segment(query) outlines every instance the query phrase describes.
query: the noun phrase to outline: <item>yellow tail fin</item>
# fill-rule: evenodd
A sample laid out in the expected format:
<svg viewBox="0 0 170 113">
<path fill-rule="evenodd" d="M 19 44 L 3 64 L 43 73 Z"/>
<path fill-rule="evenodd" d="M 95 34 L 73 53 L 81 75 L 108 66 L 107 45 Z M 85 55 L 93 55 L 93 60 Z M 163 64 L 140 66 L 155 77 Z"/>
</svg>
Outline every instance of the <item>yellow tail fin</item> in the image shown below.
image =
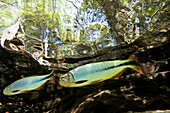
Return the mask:
<svg viewBox="0 0 170 113">
<path fill-rule="evenodd" d="M 49 79 L 54 83 L 55 83 L 55 79 L 54 75 Z M 53 74 L 55 69 L 55 65 L 51 73 L 49 74 Z"/>
<path fill-rule="evenodd" d="M 129 60 L 134 60 L 138 62 L 138 58 L 133 56 L 132 54 L 128 59 Z"/>
<path fill-rule="evenodd" d="M 146 75 L 146 74 L 141 66 L 136 66 L 131 68 L 133 68 L 133 69 L 144 75 Z"/>
<path fill-rule="evenodd" d="M 146 75 L 146 74 L 143 69 L 140 65 L 136 66 L 131 66 L 131 68 L 135 70 L 144 75 Z M 133 60 L 137 62 L 138 64 L 138 58 L 131 55 L 128 59 L 129 60 Z"/>
<path fill-rule="evenodd" d="M 55 77 L 53 75 L 50 80 L 54 83 L 55 83 Z"/>
</svg>

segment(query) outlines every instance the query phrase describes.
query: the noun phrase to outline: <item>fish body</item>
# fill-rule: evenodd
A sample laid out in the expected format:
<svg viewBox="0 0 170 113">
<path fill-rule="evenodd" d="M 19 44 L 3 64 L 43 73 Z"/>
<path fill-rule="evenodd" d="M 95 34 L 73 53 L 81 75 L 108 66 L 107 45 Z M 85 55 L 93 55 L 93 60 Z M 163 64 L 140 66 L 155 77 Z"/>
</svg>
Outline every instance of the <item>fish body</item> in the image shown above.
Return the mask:
<svg viewBox="0 0 170 113">
<path fill-rule="evenodd" d="M 3 90 L 4 95 L 13 95 L 17 94 L 30 92 L 32 90 L 40 90 L 45 83 L 49 80 L 52 80 L 50 81 L 54 82 L 54 75 L 53 77 L 54 68 L 53 70 L 50 74 L 38 76 L 39 75 L 29 76 L 31 77 L 26 77 L 22 79 L 20 79 L 14 82 L 8 86 Z"/>
<path fill-rule="evenodd" d="M 125 60 L 106 61 L 102 62 L 92 63 L 81 66 L 74 69 L 70 71 L 64 75 L 60 77 L 59 82 L 60 85 L 66 87 L 79 87 L 94 84 L 99 83 L 105 80 L 113 78 L 119 78 L 120 75 L 124 72 L 126 68 L 130 68 L 134 69 L 139 72 L 143 74 L 145 74 L 143 70 L 138 63 L 135 57 L 131 56 L 129 59 Z"/>
</svg>

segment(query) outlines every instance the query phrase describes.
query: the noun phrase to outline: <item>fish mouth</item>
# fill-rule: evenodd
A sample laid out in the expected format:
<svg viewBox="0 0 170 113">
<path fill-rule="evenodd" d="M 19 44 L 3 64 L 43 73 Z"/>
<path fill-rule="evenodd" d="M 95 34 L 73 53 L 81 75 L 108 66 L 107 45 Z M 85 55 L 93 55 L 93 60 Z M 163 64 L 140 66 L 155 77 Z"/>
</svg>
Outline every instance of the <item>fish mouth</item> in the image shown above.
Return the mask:
<svg viewBox="0 0 170 113">
<path fill-rule="evenodd" d="M 69 87 L 71 85 L 64 84 L 61 82 L 59 82 L 59 85 L 65 87 Z"/>
<path fill-rule="evenodd" d="M 3 92 L 4 95 L 9 95 L 9 93 L 4 91 Z"/>
<path fill-rule="evenodd" d="M 63 85 L 59 84 L 64 87 L 69 87 L 71 85 Z"/>
</svg>

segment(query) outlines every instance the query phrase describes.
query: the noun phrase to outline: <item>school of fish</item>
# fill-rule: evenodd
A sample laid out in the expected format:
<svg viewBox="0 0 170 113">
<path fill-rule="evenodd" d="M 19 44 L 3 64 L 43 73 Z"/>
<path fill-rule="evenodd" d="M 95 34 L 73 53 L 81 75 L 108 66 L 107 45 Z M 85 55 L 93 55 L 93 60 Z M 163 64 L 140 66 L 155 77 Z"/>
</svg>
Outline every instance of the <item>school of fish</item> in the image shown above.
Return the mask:
<svg viewBox="0 0 170 113">
<path fill-rule="evenodd" d="M 62 75 L 59 79 L 59 84 L 64 87 L 80 87 L 100 83 L 106 80 L 114 78 L 115 79 L 119 79 L 119 78 L 124 71 L 128 68 L 131 68 L 139 72 L 144 75 L 145 75 L 145 73 L 141 66 L 139 64 L 136 57 L 131 56 L 126 60 L 120 60 L 108 61 L 93 63 L 88 64 L 80 66 L 74 69 L 73 69 L 64 75 Z M 54 83 L 55 83 L 54 78 L 54 74 L 53 76 L 54 68 L 51 73 L 46 75 L 39 75 L 27 77 L 20 79 L 14 82 L 8 86 L 3 90 L 4 95 L 13 95 L 30 92 L 30 91 L 35 90 L 40 90 L 47 81 L 50 80 Z"/>
</svg>

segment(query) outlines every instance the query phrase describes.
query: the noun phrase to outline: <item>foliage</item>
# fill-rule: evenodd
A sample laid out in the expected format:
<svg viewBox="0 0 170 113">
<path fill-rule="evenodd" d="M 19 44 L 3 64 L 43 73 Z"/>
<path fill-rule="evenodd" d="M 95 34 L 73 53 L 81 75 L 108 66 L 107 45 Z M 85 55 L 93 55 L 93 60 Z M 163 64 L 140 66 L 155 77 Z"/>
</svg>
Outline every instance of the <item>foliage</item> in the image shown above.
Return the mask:
<svg viewBox="0 0 170 113">
<path fill-rule="evenodd" d="M 147 39 L 153 34 L 161 31 L 169 29 L 168 26 L 169 21 L 167 16 L 169 10 L 168 1 L 164 0 L 158 1 L 160 0 L 132 0 L 134 1 L 126 0 L 107 0 L 109 1 L 101 0 L 93 1 L 85 0 L 87 1 L 69 0 L 26 0 L 22 1 L 18 0 L 12 1 L 13 0 L 4 1 L 10 7 L 0 6 L 2 15 L 0 17 L 0 28 L 3 29 L 6 27 L 13 25 L 16 21 L 19 15 L 23 18 L 22 25 L 24 30 L 27 35 L 23 35 L 23 33 L 19 31 L 18 35 L 25 43 L 25 49 L 32 53 L 36 52 L 37 50 L 31 48 L 32 44 L 28 43 L 29 40 L 32 40 L 36 43 L 43 43 L 44 47 L 47 42 L 49 45 L 43 48 L 49 49 L 44 51 L 47 56 L 62 57 L 66 55 L 70 56 L 74 56 L 89 55 L 94 54 L 106 47 L 114 46 L 119 43 L 126 42 L 130 43 L 134 41 L 139 38 Z M 89 52 L 85 52 L 80 54 L 79 50 L 83 50 L 82 49 Z M 35 40 L 29 36 L 35 37 L 42 41 Z M 154 43 L 153 39 L 151 43 Z"/>
<path fill-rule="evenodd" d="M 124 41 L 129 41 L 127 40 L 133 41 L 138 38 L 140 37 L 145 39 L 149 38 L 154 34 L 162 31 L 162 30 L 166 31 L 170 28 L 168 26 L 169 22 L 168 17 L 169 8 L 168 4 L 168 0 L 118 0 L 120 1 L 113 0 L 102 2 L 100 1 L 102 0 L 98 0 L 98 1 L 103 7 L 107 16 L 107 17 L 109 24 L 110 26 L 111 24 L 112 33 L 116 33 L 118 36 L 119 37 L 124 37 Z M 116 7 L 117 5 L 116 10 L 114 4 L 116 3 L 117 4 Z M 111 13 L 114 11 L 115 11 L 113 14 Z"/>
</svg>

